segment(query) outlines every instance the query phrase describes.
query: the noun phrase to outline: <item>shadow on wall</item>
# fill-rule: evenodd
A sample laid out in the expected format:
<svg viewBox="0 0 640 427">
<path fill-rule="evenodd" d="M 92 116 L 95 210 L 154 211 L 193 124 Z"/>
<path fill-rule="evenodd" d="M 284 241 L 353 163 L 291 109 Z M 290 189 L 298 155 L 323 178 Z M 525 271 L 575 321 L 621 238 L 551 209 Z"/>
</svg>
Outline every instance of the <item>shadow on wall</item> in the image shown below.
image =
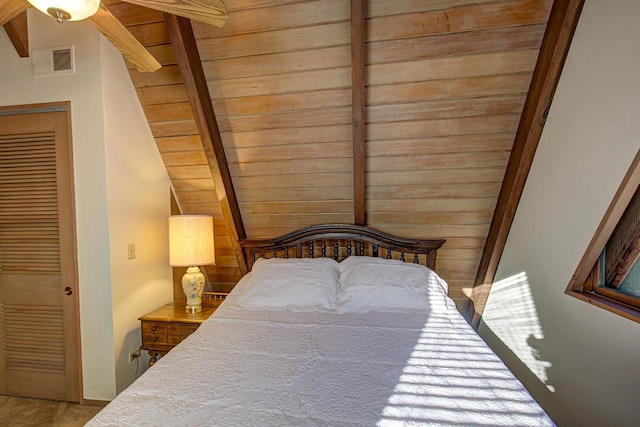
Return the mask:
<svg viewBox="0 0 640 427">
<path fill-rule="evenodd" d="M 129 353 L 134 350 L 139 349 L 141 342 L 141 329 L 138 327 L 128 332 L 124 338 L 121 349 L 116 359 L 116 366 L 117 372 L 116 376 L 117 382 L 117 395 L 130 385 L 144 373 L 148 368 L 148 361 L 149 359 L 147 351 L 142 351 L 139 357 L 129 363 Z"/>
<path fill-rule="evenodd" d="M 491 304 L 487 306 L 483 314 L 483 322 L 493 335 L 507 347 L 519 361 L 545 385 L 548 391 L 555 392 L 554 386 L 549 383 L 548 371 L 552 366 L 551 362 L 543 360 L 542 355 L 539 349 L 543 342 L 544 336 L 530 287 L 526 272 L 522 272 L 492 284 Z"/>
</svg>

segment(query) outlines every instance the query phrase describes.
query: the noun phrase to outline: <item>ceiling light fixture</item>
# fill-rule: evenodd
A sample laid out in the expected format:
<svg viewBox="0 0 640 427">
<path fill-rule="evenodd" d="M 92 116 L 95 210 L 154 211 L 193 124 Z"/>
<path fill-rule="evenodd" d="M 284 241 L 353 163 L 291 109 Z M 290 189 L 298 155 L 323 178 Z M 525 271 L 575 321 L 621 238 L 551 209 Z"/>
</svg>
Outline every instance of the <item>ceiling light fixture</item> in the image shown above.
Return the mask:
<svg viewBox="0 0 640 427">
<path fill-rule="evenodd" d="M 55 18 L 60 23 L 67 21 L 76 21 L 85 19 L 95 14 L 97 11 L 100 4 L 100 0 L 26 0 L 37 9 L 44 13 L 48 14 Z"/>
</svg>

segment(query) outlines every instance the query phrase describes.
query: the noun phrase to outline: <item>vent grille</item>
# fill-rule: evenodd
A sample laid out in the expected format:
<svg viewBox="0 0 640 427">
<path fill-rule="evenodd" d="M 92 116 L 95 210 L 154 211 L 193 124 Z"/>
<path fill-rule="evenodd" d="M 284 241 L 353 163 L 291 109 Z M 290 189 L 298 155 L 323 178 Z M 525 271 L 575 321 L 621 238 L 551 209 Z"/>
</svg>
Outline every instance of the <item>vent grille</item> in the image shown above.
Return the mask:
<svg viewBox="0 0 640 427">
<path fill-rule="evenodd" d="M 69 48 L 63 49 L 53 50 L 53 71 L 68 71 L 72 70 L 72 58 L 71 51 Z"/>
<path fill-rule="evenodd" d="M 74 52 L 73 45 L 69 47 L 46 48 L 40 49 L 33 49 L 31 52 L 32 68 L 34 77 L 49 77 L 57 75 L 74 73 L 75 69 L 74 60 Z"/>
</svg>

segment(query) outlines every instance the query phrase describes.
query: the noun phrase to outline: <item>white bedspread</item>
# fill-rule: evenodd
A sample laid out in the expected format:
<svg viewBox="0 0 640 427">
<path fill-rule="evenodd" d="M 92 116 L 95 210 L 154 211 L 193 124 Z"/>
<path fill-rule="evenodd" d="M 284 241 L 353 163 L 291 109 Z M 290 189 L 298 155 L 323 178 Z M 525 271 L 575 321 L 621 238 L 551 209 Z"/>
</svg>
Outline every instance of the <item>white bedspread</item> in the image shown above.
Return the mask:
<svg viewBox="0 0 640 427">
<path fill-rule="evenodd" d="M 455 310 L 438 309 L 428 314 L 390 313 L 301 313 L 266 311 L 238 311 L 224 305 L 190 337 L 164 357 L 93 419 L 88 426 L 289 426 L 393 426 L 397 425 L 462 426 L 545 426 L 553 424 L 540 407 L 498 358 L 472 330 Z"/>
</svg>

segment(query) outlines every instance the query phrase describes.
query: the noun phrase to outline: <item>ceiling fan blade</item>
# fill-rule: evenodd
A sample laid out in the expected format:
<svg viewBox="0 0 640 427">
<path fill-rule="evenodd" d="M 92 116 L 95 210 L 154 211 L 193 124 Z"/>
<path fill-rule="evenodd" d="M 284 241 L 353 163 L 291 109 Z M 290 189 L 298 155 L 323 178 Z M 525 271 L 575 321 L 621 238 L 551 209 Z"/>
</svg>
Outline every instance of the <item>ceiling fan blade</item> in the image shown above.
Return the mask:
<svg viewBox="0 0 640 427">
<path fill-rule="evenodd" d="M 103 34 L 139 71 L 146 72 L 152 72 L 157 70 L 162 66 L 134 36 L 125 28 L 123 24 L 101 4 L 96 14 L 87 19 Z"/>
<path fill-rule="evenodd" d="M 221 0 L 124 0 L 122 1 L 158 10 L 216 26 L 223 27 L 228 17 L 226 7 Z"/>
<path fill-rule="evenodd" d="M 0 26 L 2 26 L 18 15 L 25 10 L 31 6 L 26 0 L 0 0 Z"/>
</svg>

